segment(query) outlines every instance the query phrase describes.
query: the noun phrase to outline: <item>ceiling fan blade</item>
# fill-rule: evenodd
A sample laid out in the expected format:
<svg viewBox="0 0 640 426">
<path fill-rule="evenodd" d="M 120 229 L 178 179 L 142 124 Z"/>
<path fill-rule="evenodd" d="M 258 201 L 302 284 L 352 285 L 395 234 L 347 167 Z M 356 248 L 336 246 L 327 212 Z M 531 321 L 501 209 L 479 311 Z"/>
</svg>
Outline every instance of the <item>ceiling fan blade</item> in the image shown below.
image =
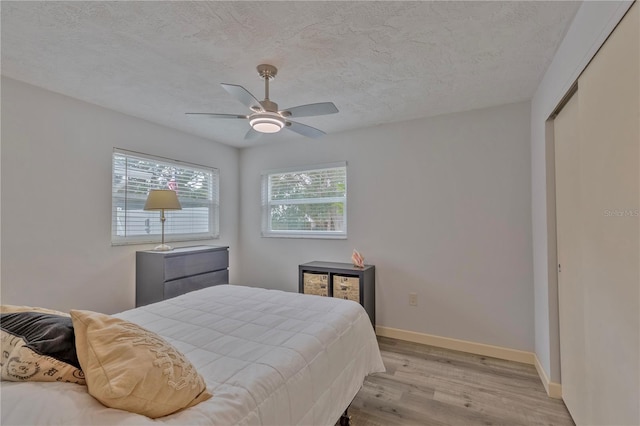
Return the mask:
<svg viewBox="0 0 640 426">
<path fill-rule="evenodd" d="M 246 115 L 227 114 L 209 113 L 184 113 L 187 115 L 202 115 L 209 116 L 215 118 L 228 118 L 241 119 L 245 119 L 249 117 Z"/>
<path fill-rule="evenodd" d="M 336 106 L 331 102 L 325 102 L 321 103 L 317 103 L 298 106 L 284 110 L 282 114 L 287 117 L 295 117 L 293 118 L 303 117 L 325 115 L 331 114 L 339 112 Z"/>
<path fill-rule="evenodd" d="M 301 135 L 306 136 L 312 138 L 318 138 L 327 134 L 319 129 L 314 128 L 310 126 L 295 122 L 287 121 L 286 128 Z"/>
<path fill-rule="evenodd" d="M 261 134 L 262 133 L 258 132 L 251 127 L 250 128 L 245 135 L 245 140 L 251 140 L 259 138 Z"/>
<path fill-rule="evenodd" d="M 263 107 L 260 103 L 251 93 L 241 86 L 231 84 L 221 83 L 221 86 L 231 95 L 245 105 L 251 109 L 255 111 L 263 111 Z"/>
</svg>

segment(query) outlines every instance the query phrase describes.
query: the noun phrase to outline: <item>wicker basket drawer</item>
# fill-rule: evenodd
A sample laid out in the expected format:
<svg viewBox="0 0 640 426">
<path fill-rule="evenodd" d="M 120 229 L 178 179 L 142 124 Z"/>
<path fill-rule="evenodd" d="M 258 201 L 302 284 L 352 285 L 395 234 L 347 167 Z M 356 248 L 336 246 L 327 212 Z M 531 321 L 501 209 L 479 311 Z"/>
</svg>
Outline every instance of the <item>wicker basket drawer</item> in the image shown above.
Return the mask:
<svg viewBox="0 0 640 426">
<path fill-rule="evenodd" d="M 333 296 L 340 298 L 354 301 L 360 303 L 360 284 L 358 277 L 335 275 L 333 277 Z"/>
<path fill-rule="evenodd" d="M 304 283 L 304 293 L 308 294 L 324 296 L 328 296 L 328 274 L 310 273 L 305 272 L 303 277 Z"/>
</svg>

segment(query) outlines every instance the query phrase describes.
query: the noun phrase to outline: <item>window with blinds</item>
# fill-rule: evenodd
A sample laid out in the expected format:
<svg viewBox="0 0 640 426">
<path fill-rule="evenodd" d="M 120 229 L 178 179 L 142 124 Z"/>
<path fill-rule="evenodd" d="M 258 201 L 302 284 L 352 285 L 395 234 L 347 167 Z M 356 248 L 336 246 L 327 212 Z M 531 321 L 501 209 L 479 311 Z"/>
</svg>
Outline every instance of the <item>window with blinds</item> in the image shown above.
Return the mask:
<svg viewBox="0 0 640 426">
<path fill-rule="evenodd" d="M 262 186 L 263 212 L 262 235 L 268 237 L 347 238 L 347 171 L 346 162 L 308 167 L 264 172 L 262 176 Z"/>
<path fill-rule="evenodd" d="M 170 189 L 176 191 L 183 210 L 165 211 L 165 241 L 181 241 L 217 238 L 219 234 L 219 174 L 218 169 L 118 149 L 114 149 L 112 160 L 112 245 L 158 242 L 161 234 L 160 211 L 144 211 L 143 208 L 150 189 Z"/>
</svg>

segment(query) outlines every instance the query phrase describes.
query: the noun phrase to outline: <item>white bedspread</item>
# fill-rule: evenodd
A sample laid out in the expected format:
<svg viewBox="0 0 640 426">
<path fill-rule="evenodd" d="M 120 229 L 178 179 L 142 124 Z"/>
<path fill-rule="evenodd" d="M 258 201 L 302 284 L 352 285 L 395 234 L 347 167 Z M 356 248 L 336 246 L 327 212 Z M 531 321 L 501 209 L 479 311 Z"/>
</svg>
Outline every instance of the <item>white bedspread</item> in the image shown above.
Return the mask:
<svg viewBox="0 0 640 426">
<path fill-rule="evenodd" d="M 214 397 L 187 410 L 154 420 L 138 415 L 105 407 L 91 397 L 82 385 L 56 383 L 21 383 L 3 382 L 1 389 L 1 425 L 26 424 L 102 425 L 161 423 L 185 425 L 333 425 L 358 392 L 367 374 L 384 370 L 374 332 L 366 312 L 359 304 L 346 300 L 223 284 L 115 315 L 136 323 L 161 335 L 185 354 L 204 377 Z"/>
</svg>

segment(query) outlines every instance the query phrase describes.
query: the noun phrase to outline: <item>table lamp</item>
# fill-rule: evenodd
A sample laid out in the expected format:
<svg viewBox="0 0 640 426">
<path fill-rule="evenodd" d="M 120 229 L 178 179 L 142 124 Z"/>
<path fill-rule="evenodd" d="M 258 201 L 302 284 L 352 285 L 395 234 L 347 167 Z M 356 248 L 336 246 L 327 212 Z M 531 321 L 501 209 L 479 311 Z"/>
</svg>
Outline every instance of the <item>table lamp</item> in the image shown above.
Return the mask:
<svg viewBox="0 0 640 426">
<path fill-rule="evenodd" d="M 144 206 L 144 210 L 161 210 L 162 238 L 161 245 L 155 247 L 154 250 L 159 251 L 168 251 L 174 249 L 168 245 L 164 244 L 164 226 L 166 218 L 164 214 L 165 210 L 181 210 L 182 208 L 178 199 L 176 192 L 172 190 L 166 190 L 163 189 L 159 190 L 150 190 L 146 202 Z"/>
</svg>

